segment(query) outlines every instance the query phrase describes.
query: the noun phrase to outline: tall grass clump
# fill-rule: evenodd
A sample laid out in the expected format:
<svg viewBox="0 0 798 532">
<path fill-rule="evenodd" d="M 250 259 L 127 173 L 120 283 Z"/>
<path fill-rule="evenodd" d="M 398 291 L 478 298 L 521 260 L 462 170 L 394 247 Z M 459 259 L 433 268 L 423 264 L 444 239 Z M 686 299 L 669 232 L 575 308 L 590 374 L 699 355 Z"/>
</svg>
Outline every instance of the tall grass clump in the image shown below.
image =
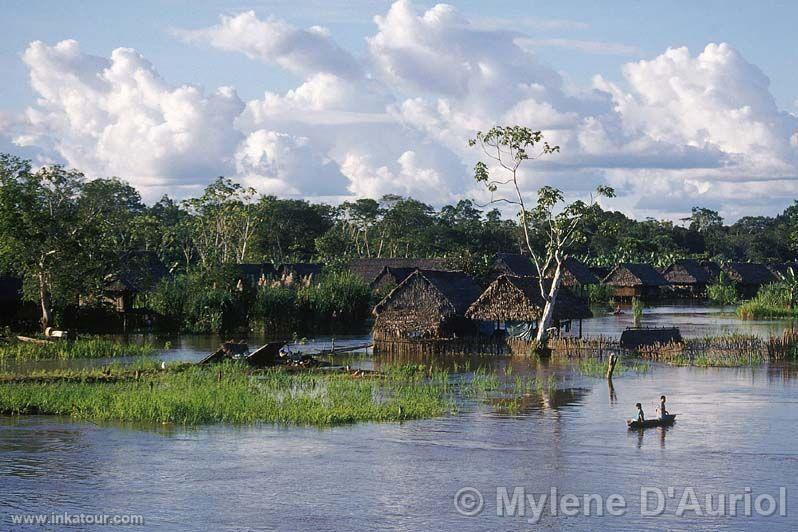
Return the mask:
<svg viewBox="0 0 798 532">
<path fill-rule="evenodd" d="M 798 317 L 798 310 L 795 306 L 793 292 L 791 288 L 787 283 L 782 281 L 762 286 L 754 298 L 740 305 L 737 310 L 738 316 L 743 319 L 772 318 L 779 318 L 783 317 L 794 318 Z"/>
<path fill-rule="evenodd" d="M 368 316 L 371 293 L 368 284 L 351 271 L 342 270 L 326 273 L 318 282 L 299 288 L 297 295 L 300 302 L 311 316 L 318 321 L 338 320 L 346 322 L 363 320 Z"/>
<path fill-rule="evenodd" d="M 96 337 L 78 339 L 73 341 L 61 341 L 45 343 L 14 342 L 7 344 L 0 344 L 0 360 L 32 360 L 55 359 L 102 358 L 111 358 L 123 356 L 144 356 L 153 354 L 156 349 L 152 344 L 146 343 L 142 344 L 124 343 L 109 339 Z"/>
<path fill-rule="evenodd" d="M 717 279 L 712 283 L 707 286 L 707 298 L 713 303 L 725 306 L 736 304 L 739 299 L 739 295 L 735 285 L 724 272 L 721 272 Z"/>
<path fill-rule="evenodd" d="M 640 298 L 632 298 L 632 314 L 635 326 L 639 326 L 642 318 L 644 309 L 644 305 Z"/>
<path fill-rule="evenodd" d="M 268 329 L 280 329 L 290 328 L 292 324 L 297 318 L 298 313 L 297 304 L 297 295 L 294 289 L 276 284 L 267 283 L 257 287 L 251 314 L 252 318 L 262 326 Z"/>
<path fill-rule="evenodd" d="M 246 323 L 246 313 L 249 306 L 248 294 L 241 290 L 237 290 L 235 273 L 225 267 L 212 274 L 205 272 L 191 272 L 164 279 L 146 296 L 150 308 L 161 315 L 167 327 L 193 333 L 218 333 Z"/>
</svg>

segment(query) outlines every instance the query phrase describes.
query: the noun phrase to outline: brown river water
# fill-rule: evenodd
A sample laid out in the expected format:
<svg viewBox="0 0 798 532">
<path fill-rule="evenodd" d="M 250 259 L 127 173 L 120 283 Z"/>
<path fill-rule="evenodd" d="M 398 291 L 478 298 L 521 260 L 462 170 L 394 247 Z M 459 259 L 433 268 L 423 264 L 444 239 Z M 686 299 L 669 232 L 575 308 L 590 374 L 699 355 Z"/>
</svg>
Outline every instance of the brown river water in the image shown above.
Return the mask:
<svg viewBox="0 0 798 532">
<path fill-rule="evenodd" d="M 744 368 L 683 368 L 655 365 L 645 374 L 627 373 L 615 378 L 612 393 L 605 380 L 581 376 L 573 367 L 506 358 L 484 362 L 501 370 L 511 363 L 514 373 L 556 374 L 566 382 L 559 391 L 530 394 L 514 414 L 502 413 L 491 401 L 461 398 L 459 413 L 447 417 L 402 423 L 369 423 L 323 429 L 263 425 L 242 427 L 220 425 L 195 428 L 95 424 L 48 417 L 0 417 L 0 531 L 13 527 L 12 518 L 25 514 L 131 514 L 143 516 L 146 529 L 187 530 L 481 530 L 490 529 L 635 530 L 648 529 L 795 530 L 798 526 L 798 366 L 787 365 Z M 754 333 L 780 332 L 787 324 L 775 322 L 742 324 L 717 312 L 698 314 L 678 308 L 654 311 L 646 318 L 659 324 L 680 323 L 684 335 L 702 335 L 736 323 Z M 670 411 L 680 414 L 674 427 L 628 431 L 623 420 L 634 415 L 634 403 L 640 401 L 651 418 L 659 395 L 668 394 Z M 174 348 L 157 356 L 165 360 L 197 360 L 219 342 L 217 337 L 172 338 Z M 614 334 L 627 325 L 613 317 L 590 322 L 591 334 Z M 379 366 L 380 360 L 366 354 L 344 361 L 366 367 Z M 562 505 L 565 497 L 583 501 L 585 494 L 594 498 L 586 511 L 583 503 L 574 511 Z M 330 345 L 325 337 L 302 346 L 309 350 Z M 692 493 L 698 509 L 678 504 Z M 607 506 L 611 496 L 621 501 L 610 516 Z M 336 345 L 361 342 L 363 338 L 336 339 Z M 729 496 L 741 496 L 731 516 Z M 641 509 L 641 490 L 647 490 L 647 504 Z M 523 496 L 539 504 L 540 514 Z M 753 502 L 746 512 L 745 495 Z M 768 496 L 777 507 L 770 512 Z"/>
</svg>

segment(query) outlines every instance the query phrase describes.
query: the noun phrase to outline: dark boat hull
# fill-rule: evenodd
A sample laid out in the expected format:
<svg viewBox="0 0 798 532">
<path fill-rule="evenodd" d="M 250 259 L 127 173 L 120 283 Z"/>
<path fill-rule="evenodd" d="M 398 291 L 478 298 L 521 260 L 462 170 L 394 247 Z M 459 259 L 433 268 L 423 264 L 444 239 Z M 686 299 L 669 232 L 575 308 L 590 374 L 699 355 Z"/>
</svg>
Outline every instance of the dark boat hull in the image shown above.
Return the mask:
<svg viewBox="0 0 798 532">
<path fill-rule="evenodd" d="M 663 426 L 668 426 L 673 425 L 676 419 L 676 414 L 671 415 L 667 415 L 662 419 L 658 418 L 652 419 L 648 419 L 642 422 L 634 420 L 628 420 L 627 423 L 629 429 L 640 429 Z"/>
</svg>

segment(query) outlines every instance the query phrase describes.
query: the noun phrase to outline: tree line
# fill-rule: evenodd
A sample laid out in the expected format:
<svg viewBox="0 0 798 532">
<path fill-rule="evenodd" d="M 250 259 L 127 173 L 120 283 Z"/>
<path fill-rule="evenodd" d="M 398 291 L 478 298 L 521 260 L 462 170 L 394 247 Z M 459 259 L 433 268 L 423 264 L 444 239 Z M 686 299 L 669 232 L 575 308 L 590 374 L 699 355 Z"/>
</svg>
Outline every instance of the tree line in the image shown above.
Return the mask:
<svg viewBox="0 0 798 532">
<path fill-rule="evenodd" d="M 198 196 L 179 201 L 165 196 L 152 205 L 145 205 L 136 189 L 119 178 L 87 179 L 80 171 L 55 165 L 34 169 L 31 162 L 11 155 L 0 155 L 0 272 L 23 277 L 25 297 L 41 306 L 43 322 L 52 322 L 51 309 L 91 299 L 134 252 L 153 252 L 172 273 L 210 273 L 236 263 L 324 262 L 334 269 L 354 257 L 434 257 L 447 259 L 451 265 L 478 275 L 487 271 L 496 253 L 526 250 L 525 237 L 518 219 L 504 217 L 499 209 L 481 207 L 469 198 L 438 208 L 412 198 L 390 195 L 375 199 L 359 199 L 332 205 L 265 195 L 220 176 Z M 662 267 L 681 257 L 698 257 L 717 260 L 789 262 L 798 257 L 798 201 L 774 217 L 746 217 L 727 225 L 717 211 L 695 207 L 691 216 L 677 223 L 652 219 L 636 220 L 594 204 L 585 207 L 578 236 L 572 244 L 572 255 L 594 265 L 611 265 L 620 262 L 647 262 Z M 532 220 L 527 222 L 530 242 L 543 241 L 546 228 Z"/>
</svg>

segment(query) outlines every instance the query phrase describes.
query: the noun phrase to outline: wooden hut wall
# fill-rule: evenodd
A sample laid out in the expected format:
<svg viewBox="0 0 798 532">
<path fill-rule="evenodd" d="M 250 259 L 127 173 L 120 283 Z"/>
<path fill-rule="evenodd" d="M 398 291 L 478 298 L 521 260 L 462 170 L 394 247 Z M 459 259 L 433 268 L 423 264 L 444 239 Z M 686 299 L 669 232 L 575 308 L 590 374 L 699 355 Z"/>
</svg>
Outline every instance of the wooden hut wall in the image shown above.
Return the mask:
<svg viewBox="0 0 798 532">
<path fill-rule="evenodd" d="M 448 303 L 443 296 L 422 277 L 417 275 L 395 289 L 391 294 L 381 305 L 374 324 L 373 335 L 375 340 L 382 340 L 408 338 L 441 338 L 446 336 L 447 330 L 445 319 L 452 313 Z"/>
</svg>

